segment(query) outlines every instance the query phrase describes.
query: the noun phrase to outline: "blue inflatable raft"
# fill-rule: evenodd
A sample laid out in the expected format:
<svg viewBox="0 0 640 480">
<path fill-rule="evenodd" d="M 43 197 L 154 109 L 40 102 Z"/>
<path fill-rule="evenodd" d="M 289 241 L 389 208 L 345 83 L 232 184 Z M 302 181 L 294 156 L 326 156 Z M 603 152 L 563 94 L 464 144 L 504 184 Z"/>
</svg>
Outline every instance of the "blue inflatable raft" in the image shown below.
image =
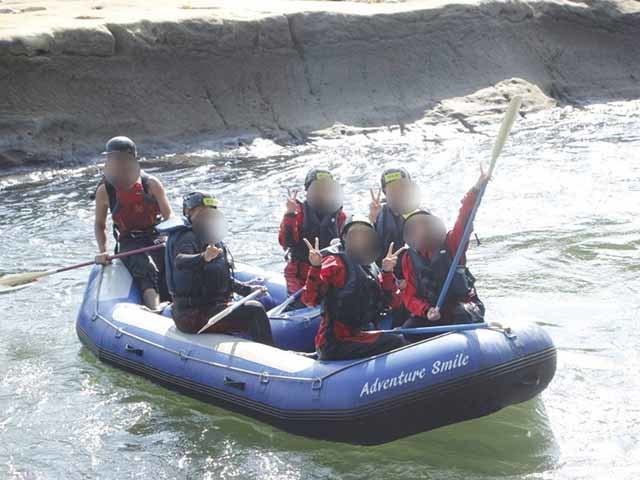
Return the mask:
<svg viewBox="0 0 640 480">
<path fill-rule="evenodd" d="M 556 371 L 556 351 L 550 337 L 537 325 L 526 325 L 511 329 L 487 328 L 440 335 L 372 358 L 350 361 L 322 362 L 296 352 L 312 350 L 319 313 L 318 309 L 304 309 L 276 315 L 272 320 L 273 337 L 280 349 L 259 344 L 245 338 L 221 334 L 190 335 L 177 331 L 171 318 L 149 312 L 140 306 L 140 295 L 124 265 L 117 261 L 106 267 L 96 267 L 92 270 L 76 325 L 79 338 L 100 359 L 190 395 L 265 422 L 290 433 L 324 440 L 370 445 L 383 443 L 450 424 L 490 414 L 507 406 L 530 399 L 545 389 Z M 239 279 L 265 283 L 272 293 L 265 301 L 270 309 L 285 299 L 286 291 L 282 279 L 259 270 L 242 267 L 235 273 Z"/>
</svg>

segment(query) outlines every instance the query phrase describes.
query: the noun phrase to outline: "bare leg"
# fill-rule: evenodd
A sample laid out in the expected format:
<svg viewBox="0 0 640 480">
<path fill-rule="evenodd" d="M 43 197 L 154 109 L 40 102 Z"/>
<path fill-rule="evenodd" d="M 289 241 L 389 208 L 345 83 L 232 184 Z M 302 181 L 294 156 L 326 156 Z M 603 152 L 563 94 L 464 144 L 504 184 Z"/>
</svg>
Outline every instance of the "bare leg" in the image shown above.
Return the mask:
<svg viewBox="0 0 640 480">
<path fill-rule="evenodd" d="M 156 310 L 159 305 L 159 294 L 155 289 L 149 288 L 143 291 L 143 301 L 146 307 L 152 310 Z"/>
</svg>

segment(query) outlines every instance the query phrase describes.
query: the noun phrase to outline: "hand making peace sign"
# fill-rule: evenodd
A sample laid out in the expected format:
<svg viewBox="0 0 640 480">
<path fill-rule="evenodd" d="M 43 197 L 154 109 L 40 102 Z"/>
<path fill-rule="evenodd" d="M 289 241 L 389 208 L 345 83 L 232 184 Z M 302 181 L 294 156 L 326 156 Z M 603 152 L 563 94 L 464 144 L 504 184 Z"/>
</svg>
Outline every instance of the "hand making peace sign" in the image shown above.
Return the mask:
<svg viewBox="0 0 640 480">
<path fill-rule="evenodd" d="M 290 214 L 296 213 L 298 207 L 298 203 L 297 198 L 298 190 L 291 191 L 291 189 L 287 188 L 287 195 L 288 193 L 286 204 L 286 212 Z"/>
<path fill-rule="evenodd" d="M 376 195 L 374 192 L 374 189 L 372 188 L 370 189 L 371 199 L 372 199 L 369 208 L 369 220 L 374 224 L 382 208 L 381 195 L 382 191 L 379 188 Z"/>
<path fill-rule="evenodd" d="M 309 255 L 308 259 L 310 264 L 315 267 L 318 267 L 322 265 L 322 255 L 320 251 L 319 244 L 319 240 L 317 236 L 315 239 L 315 247 L 305 238 L 303 239 L 309 250 Z"/>
<path fill-rule="evenodd" d="M 385 272 L 391 272 L 395 269 L 398 259 L 399 254 L 409 247 L 406 245 L 400 248 L 394 253 L 393 250 L 394 246 L 394 242 L 391 242 L 388 249 L 386 257 L 382 260 L 382 270 Z"/>
</svg>

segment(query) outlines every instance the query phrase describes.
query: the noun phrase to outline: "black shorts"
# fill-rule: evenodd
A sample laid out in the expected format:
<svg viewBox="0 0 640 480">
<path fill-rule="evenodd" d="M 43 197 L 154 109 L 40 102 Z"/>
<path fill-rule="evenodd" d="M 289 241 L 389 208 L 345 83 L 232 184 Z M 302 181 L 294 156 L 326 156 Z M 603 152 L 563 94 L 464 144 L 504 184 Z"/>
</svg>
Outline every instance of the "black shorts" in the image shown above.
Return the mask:
<svg viewBox="0 0 640 480">
<path fill-rule="evenodd" d="M 122 260 L 129 271 L 141 292 L 143 292 L 148 289 L 153 289 L 160 294 L 164 289 L 164 257 L 165 251 L 163 247 L 159 249 L 122 258 Z M 131 237 L 120 238 L 118 252 L 121 253 L 165 242 L 163 237 L 148 235 L 150 236 Z"/>
</svg>

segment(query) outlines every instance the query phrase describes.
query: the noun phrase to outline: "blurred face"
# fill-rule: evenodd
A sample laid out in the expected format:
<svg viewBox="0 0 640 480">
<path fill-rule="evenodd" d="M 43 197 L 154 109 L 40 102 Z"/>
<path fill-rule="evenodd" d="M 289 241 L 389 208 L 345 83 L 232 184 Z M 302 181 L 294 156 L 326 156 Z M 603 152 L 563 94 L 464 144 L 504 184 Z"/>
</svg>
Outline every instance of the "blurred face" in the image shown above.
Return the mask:
<svg viewBox="0 0 640 480">
<path fill-rule="evenodd" d="M 221 211 L 217 209 L 201 205 L 188 210 L 188 214 L 194 230 L 206 243 L 213 244 L 220 242 L 226 234 L 226 221 Z"/>
<path fill-rule="evenodd" d="M 108 153 L 104 169 L 104 174 L 108 181 L 118 188 L 127 189 L 134 185 L 138 179 L 140 174 L 140 170 L 139 165 L 134 156 L 128 153 L 120 152 Z"/>
<path fill-rule="evenodd" d="M 388 184 L 385 189 L 385 195 L 389 208 L 396 214 L 405 214 L 417 208 L 419 194 L 418 189 L 416 184 L 410 180 L 404 178 Z"/>
<path fill-rule="evenodd" d="M 315 180 L 310 184 L 306 194 L 306 198 L 309 204 L 315 209 L 325 213 L 331 213 L 337 210 L 342 205 L 342 198 L 340 185 L 332 179 L 324 179 L 320 180 Z"/>
<path fill-rule="evenodd" d="M 353 258 L 357 262 L 363 265 L 368 265 L 374 262 L 378 257 L 380 249 L 380 242 L 377 233 L 371 228 L 365 225 L 359 224 L 353 224 L 348 230 L 344 239 L 346 253 Z"/>
<path fill-rule="evenodd" d="M 433 215 L 418 214 L 411 217 L 405 222 L 404 231 L 405 241 L 413 248 L 419 251 L 432 251 L 440 247 L 445 240 L 446 236 L 446 227 L 440 218 Z"/>
</svg>

